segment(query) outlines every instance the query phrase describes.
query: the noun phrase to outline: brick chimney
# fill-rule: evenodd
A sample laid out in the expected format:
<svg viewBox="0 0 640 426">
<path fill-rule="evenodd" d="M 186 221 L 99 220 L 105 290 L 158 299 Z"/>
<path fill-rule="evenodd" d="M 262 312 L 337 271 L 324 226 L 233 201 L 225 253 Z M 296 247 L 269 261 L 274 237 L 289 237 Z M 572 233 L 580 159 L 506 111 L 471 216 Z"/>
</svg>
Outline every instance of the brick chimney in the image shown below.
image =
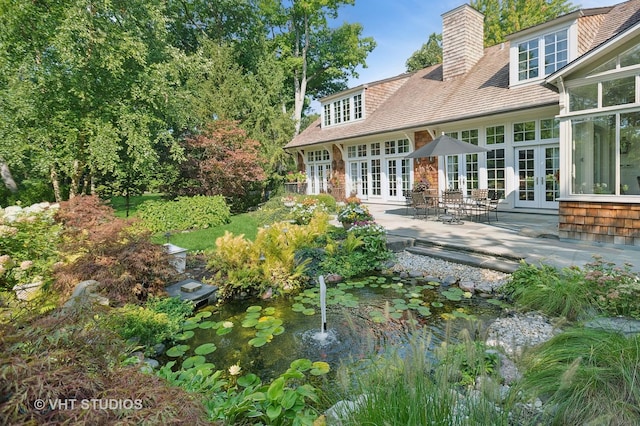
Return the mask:
<svg viewBox="0 0 640 426">
<path fill-rule="evenodd" d="M 464 74 L 472 68 L 483 55 L 484 46 L 483 42 L 484 20 L 484 15 L 467 4 L 463 5 L 443 14 L 443 31 L 442 35 L 443 51 L 443 80 L 447 81 Z"/>
</svg>

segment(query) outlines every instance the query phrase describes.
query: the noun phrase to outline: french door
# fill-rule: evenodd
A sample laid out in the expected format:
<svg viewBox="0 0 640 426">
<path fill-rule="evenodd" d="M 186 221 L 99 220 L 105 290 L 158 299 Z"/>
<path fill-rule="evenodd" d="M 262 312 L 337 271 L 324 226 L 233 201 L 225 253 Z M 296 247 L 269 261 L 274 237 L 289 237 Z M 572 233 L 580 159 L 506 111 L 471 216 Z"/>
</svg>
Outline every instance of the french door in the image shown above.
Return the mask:
<svg viewBox="0 0 640 426">
<path fill-rule="evenodd" d="M 409 159 L 401 158 L 396 159 L 388 159 L 387 162 L 386 173 L 388 184 L 388 193 L 387 200 L 403 201 L 405 200 L 404 193 L 410 189 L 410 182 L 411 162 Z"/>
<path fill-rule="evenodd" d="M 350 192 L 355 192 L 356 196 L 362 200 L 368 199 L 369 193 L 369 164 L 368 160 L 363 160 L 361 161 L 354 161 L 350 162 Z"/>
<path fill-rule="evenodd" d="M 558 208 L 559 186 L 558 182 L 559 164 L 559 145 L 541 145 L 517 148 L 515 154 L 517 182 L 517 187 L 515 207 L 543 208 Z"/>
</svg>

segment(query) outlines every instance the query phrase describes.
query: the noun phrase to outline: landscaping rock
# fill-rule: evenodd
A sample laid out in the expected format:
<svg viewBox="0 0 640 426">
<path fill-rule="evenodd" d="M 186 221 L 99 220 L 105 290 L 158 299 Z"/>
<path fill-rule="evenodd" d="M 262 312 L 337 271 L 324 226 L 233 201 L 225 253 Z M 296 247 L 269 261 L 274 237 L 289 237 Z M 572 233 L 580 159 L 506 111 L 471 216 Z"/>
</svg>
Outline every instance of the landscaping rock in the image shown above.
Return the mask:
<svg viewBox="0 0 640 426">
<path fill-rule="evenodd" d="M 63 308 L 71 308 L 81 303 L 94 303 L 105 306 L 109 306 L 109 299 L 97 293 L 96 290 L 100 283 L 95 280 L 86 280 L 79 283 L 75 288 L 70 298 L 63 306 Z"/>
<path fill-rule="evenodd" d="M 475 291 L 476 287 L 475 282 L 466 280 L 464 281 L 460 281 L 459 286 L 460 289 L 471 293 L 475 293 Z"/>
</svg>

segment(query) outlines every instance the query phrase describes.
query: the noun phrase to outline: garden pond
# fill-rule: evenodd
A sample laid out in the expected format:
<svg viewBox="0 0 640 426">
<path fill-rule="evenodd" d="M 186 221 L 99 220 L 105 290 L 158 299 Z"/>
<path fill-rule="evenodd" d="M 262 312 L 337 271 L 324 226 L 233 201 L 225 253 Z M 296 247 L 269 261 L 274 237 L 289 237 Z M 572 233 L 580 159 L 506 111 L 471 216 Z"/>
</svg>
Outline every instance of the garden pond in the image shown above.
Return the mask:
<svg viewBox="0 0 640 426">
<path fill-rule="evenodd" d="M 326 333 L 322 329 L 319 287 L 307 289 L 294 297 L 271 300 L 235 301 L 219 307 L 206 307 L 186 322 L 182 332 L 177 337 L 177 344 L 166 351 L 167 360 L 175 360 L 184 367 L 206 365 L 212 368 L 225 370 L 234 365 L 240 366 L 244 372 L 252 372 L 264 380 L 271 380 L 286 371 L 292 361 L 301 358 L 328 363 L 333 370 L 341 363 L 348 363 L 383 351 L 390 345 L 396 346 L 407 344 L 412 334 L 417 332 L 430 335 L 432 347 L 444 341 L 454 341 L 463 328 L 474 334 L 481 333 L 502 311 L 503 301 L 475 296 L 454 286 L 444 287 L 439 283 L 395 276 L 372 275 L 328 286 L 326 296 Z"/>
</svg>

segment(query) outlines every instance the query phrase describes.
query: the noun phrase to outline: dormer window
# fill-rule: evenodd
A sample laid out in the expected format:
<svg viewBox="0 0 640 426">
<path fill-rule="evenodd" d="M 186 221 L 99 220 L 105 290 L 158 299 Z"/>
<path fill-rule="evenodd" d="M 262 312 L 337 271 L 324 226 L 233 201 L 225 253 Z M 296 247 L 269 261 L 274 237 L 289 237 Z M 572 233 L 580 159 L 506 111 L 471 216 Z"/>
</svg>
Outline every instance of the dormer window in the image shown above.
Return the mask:
<svg viewBox="0 0 640 426">
<path fill-rule="evenodd" d="M 515 85 L 528 82 L 541 80 L 548 75 L 553 73 L 564 66 L 577 55 L 577 49 L 575 45 L 572 26 L 561 28 L 555 27 L 554 29 L 524 38 L 511 40 L 511 84 Z"/>
<path fill-rule="evenodd" d="M 323 104 L 323 126 L 329 126 L 358 120 L 363 118 L 363 107 L 362 94 L 359 93 L 354 95 L 345 97 L 338 99 L 334 99 Z"/>
</svg>

